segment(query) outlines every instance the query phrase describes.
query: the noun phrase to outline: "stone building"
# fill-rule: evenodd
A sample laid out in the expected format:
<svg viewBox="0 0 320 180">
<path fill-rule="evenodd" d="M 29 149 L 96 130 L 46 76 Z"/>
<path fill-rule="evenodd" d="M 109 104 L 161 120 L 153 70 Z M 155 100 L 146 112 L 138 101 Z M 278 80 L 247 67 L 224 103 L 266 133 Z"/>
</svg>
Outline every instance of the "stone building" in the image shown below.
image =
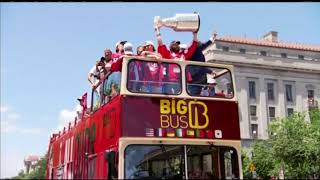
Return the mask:
<svg viewBox="0 0 320 180">
<path fill-rule="evenodd" d="M 28 156 L 24 159 L 25 173 L 27 174 L 33 171 L 34 169 L 35 171 L 36 166 L 35 168 L 36 163 L 40 160 L 40 157 L 39 156 L 31 155 L 29 156 Z"/>
<path fill-rule="evenodd" d="M 217 38 L 213 44 L 204 50 L 206 61 L 210 62 L 228 64 L 234 65 L 235 69 L 236 88 L 239 105 L 241 136 L 243 145 L 246 146 L 251 143 L 253 139 L 268 139 L 268 134 L 267 129 L 269 123 L 279 117 L 286 117 L 294 111 L 307 111 L 313 107 L 317 107 L 320 99 L 320 45 L 311 45 L 283 42 L 279 41 L 277 32 L 271 31 L 265 35 L 260 39 L 254 39 L 243 37 L 227 36 Z M 307 113 L 306 120 L 310 120 Z"/>
</svg>

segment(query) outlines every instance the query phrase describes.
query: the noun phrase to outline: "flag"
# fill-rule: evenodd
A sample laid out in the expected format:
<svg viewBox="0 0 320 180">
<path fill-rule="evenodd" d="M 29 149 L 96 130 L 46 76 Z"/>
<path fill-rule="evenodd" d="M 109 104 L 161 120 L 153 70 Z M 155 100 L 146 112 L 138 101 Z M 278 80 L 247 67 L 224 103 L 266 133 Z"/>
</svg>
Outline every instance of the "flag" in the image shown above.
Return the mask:
<svg viewBox="0 0 320 180">
<path fill-rule="evenodd" d="M 81 97 L 80 104 L 83 108 L 84 110 L 87 109 L 87 92 Z"/>
<path fill-rule="evenodd" d="M 196 137 L 204 138 L 205 136 L 205 132 L 203 130 L 197 129 L 196 132 Z"/>
<path fill-rule="evenodd" d="M 163 137 L 166 136 L 166 132 L 165 129 L 161 128 L 158 128 L 158 135 L 159 137 Z"/>
<path fill-rule="evenodd" d="M 177 137 L 185 137 L 186 133 L 186 129 L 178 128 L 176 130 Z"/>
<path fill-rule="evenodd" d="M 194 130 L 190 129 L 188 129 L 187 132 L 187 136 L 192 137 L 195 135 Z"/>
<path fill-rule="evenodd" d="M 171 128 L 168 128 L 167 131 L 167 137 L 175 137 L 175 130 Z"/>
<path fill-rule="evenodd" d="M 209 138 L 213 138 L 213 134 L 212 130 L 206 130 L 206 137 Z"/>
<path fill-rule="evenodd" d="M 146 128 L 146 136 L 150 137 L 154 137 L 154 129 L 152 128 Z"/>
</svg>

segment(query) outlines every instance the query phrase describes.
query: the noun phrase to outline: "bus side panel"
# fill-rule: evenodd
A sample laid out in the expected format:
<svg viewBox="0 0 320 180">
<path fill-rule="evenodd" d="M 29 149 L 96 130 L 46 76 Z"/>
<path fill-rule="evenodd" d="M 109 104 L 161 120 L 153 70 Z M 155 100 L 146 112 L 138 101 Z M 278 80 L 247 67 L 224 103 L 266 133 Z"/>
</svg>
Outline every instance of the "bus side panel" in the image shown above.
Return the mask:
<svg viewBox="0 0 320 180">
<path fill-rule="evenodd" d="M 99 136 L 100 142 L 101 143 L 97 144 L 99 151 L 104 151 L 109 149 L 118 145 L 119 138 L 120 134 L 120 116 L 121 106 L 120 108 L 121 100 L 121 96 L 118 96 L 113 99 L 107 104 L 102 107 L 102 109 L 101 114 L 102 112 L 101 119 L 100 119 L 102 123 L 99 131 L 102 132 Z"/>
<path fill-rule="evenodd" d="M 132 97 L 128 96 L 123 99 L 123 111 L 122 115 L 123 123 L 122 136 L 129 137 L 145 137 L 150 135 L 149 129 L 153 129 L 154 135 L 157 136 L 158 127 L 169 131 L 179 128 L 187 130 L 193 130 L 194 132 L 197 130 L 212 131 L 213 135 L 217 132 L 221 131 L 222 137 L 217 136 L 214 138 L 234 140 L 240 140 L 239 120 L 238 113 L 238 107 L 236 102 L 226 101 L 209 101 L 186 99 L 188 100 L 180 99 L 159 98 L 143 97 Z"/>
<path fill-rule="evenodd" d="M 120 109 L 121 100 L 121 96 L 117 96 L 109 102 L 101 107 L 93 114 L 92 119 L 91 128 L 95 123 L 96 129 L 96 135 L 94 143 L 94 150 L 97 155 L 96 159 L 95 178 L 99 179 L 108 177 L 108 162 L 105 156 L 105 152 L 112 150 L 117 151 L 118 147 L 118 143 L 120 134 L 120 115 L 121 107 Z"/>
</svg>

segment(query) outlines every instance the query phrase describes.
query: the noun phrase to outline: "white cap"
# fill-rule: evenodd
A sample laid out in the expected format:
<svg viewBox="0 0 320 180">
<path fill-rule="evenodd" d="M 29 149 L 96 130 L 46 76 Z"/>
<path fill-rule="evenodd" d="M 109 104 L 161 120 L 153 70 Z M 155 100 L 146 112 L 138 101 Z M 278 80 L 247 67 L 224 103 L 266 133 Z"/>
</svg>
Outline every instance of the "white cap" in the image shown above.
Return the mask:
<svg viewBox="0 0 320 180">
<path fill-rule="evenodd" d="M 119 44 L 120 46 L 120 41 L 118 41 L 115 45 L 115 47 L 116 49 Z"/>
<path fill-rule="evenodd" d="M 128 42 L 124 44 L 124 54 L 127 55 L 133 55 L 133 45 L 130 43 Z"/>
<path fill-rule="evenodd" d="M 187 49 L 187 45 L 185 44 L 180 44 L 179 47 L 183 49 Z"/>
<path fill-rule="evenodd" d="M 208 84 L 216 84 L 216 80 L 213 78 L 208 78 L 207 81 Z"/>
<path fill-rule="evenodd" d="M 144 46 L 150 45 L 154 46 L 154 43 L 151 41 L 146 41 Z"/>
</svg>

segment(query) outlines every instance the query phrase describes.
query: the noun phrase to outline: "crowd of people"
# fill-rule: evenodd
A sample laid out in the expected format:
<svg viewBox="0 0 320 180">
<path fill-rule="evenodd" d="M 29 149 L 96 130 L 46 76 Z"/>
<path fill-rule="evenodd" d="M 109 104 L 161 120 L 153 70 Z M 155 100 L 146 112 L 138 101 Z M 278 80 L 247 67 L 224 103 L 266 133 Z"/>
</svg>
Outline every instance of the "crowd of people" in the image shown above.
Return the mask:
<svg viewBox="0 0 320 180">
<path fill-rule="evenodd" d="M 99 84 L 99 80 L 103 79 L 112 72 L 121 72 L 123 59 L 124 55 L 129 56 L 152 57 L 156 59 L 188 60 L 193 61 L 205 62 L 205 57 L 202 51 L 207 47 L 212 44 L 218 34 L 214 32 L 208 41 L 203 43 L 199 41 L 197 32 L 193 32 L 193 39 L 191 44 L 188 48 L 187 45 L 175 40 L 171 42 L 169 48 L 164 44 L 160 32 L 160 28 L 155 28 L 158 46 L 156 47 L 152 41 L 145 41 L 144 44 L 137 47 L 136 52 L 133 52 L 133 45 L 127 41 L 120 41 L 115 44 L 115 53 L 110 49 L 104 49 L 104 57 L 101 57 L 91 69 L 88 75 L 88 80 L 92 88 L 96 88 Z M 165 66 L 158 62 L 150 62 L 142 64 L 137 61 L 133 61 L 134 65 L 128 66 L 129 73 L 128 77 L 130 82 L 129 87 L 133 92 L 146 92 L 172 94 L 178 94 L 181 88 L 178 82 L 179 80 L 180 67 L 175 64 L 168 64 Z M 214 94 L 214 90 L 215 82 L 206 87 L 204 86 L 196 86 L 193 84 L 208 84 L 207 75 L 209 74 L 214 78 L 215 74 L 216 73 L 209 68 L 197 67 L 191 67 L 187 70 L 188 94 L 195 95 L 210 96 Z M 162 80 L 166 82 L 166 83 L 161 84 Z M 167 72 L 163 72 L 165 68 Z M 97 91 L 101 91 L 98 88 Z"/>
</svg>

